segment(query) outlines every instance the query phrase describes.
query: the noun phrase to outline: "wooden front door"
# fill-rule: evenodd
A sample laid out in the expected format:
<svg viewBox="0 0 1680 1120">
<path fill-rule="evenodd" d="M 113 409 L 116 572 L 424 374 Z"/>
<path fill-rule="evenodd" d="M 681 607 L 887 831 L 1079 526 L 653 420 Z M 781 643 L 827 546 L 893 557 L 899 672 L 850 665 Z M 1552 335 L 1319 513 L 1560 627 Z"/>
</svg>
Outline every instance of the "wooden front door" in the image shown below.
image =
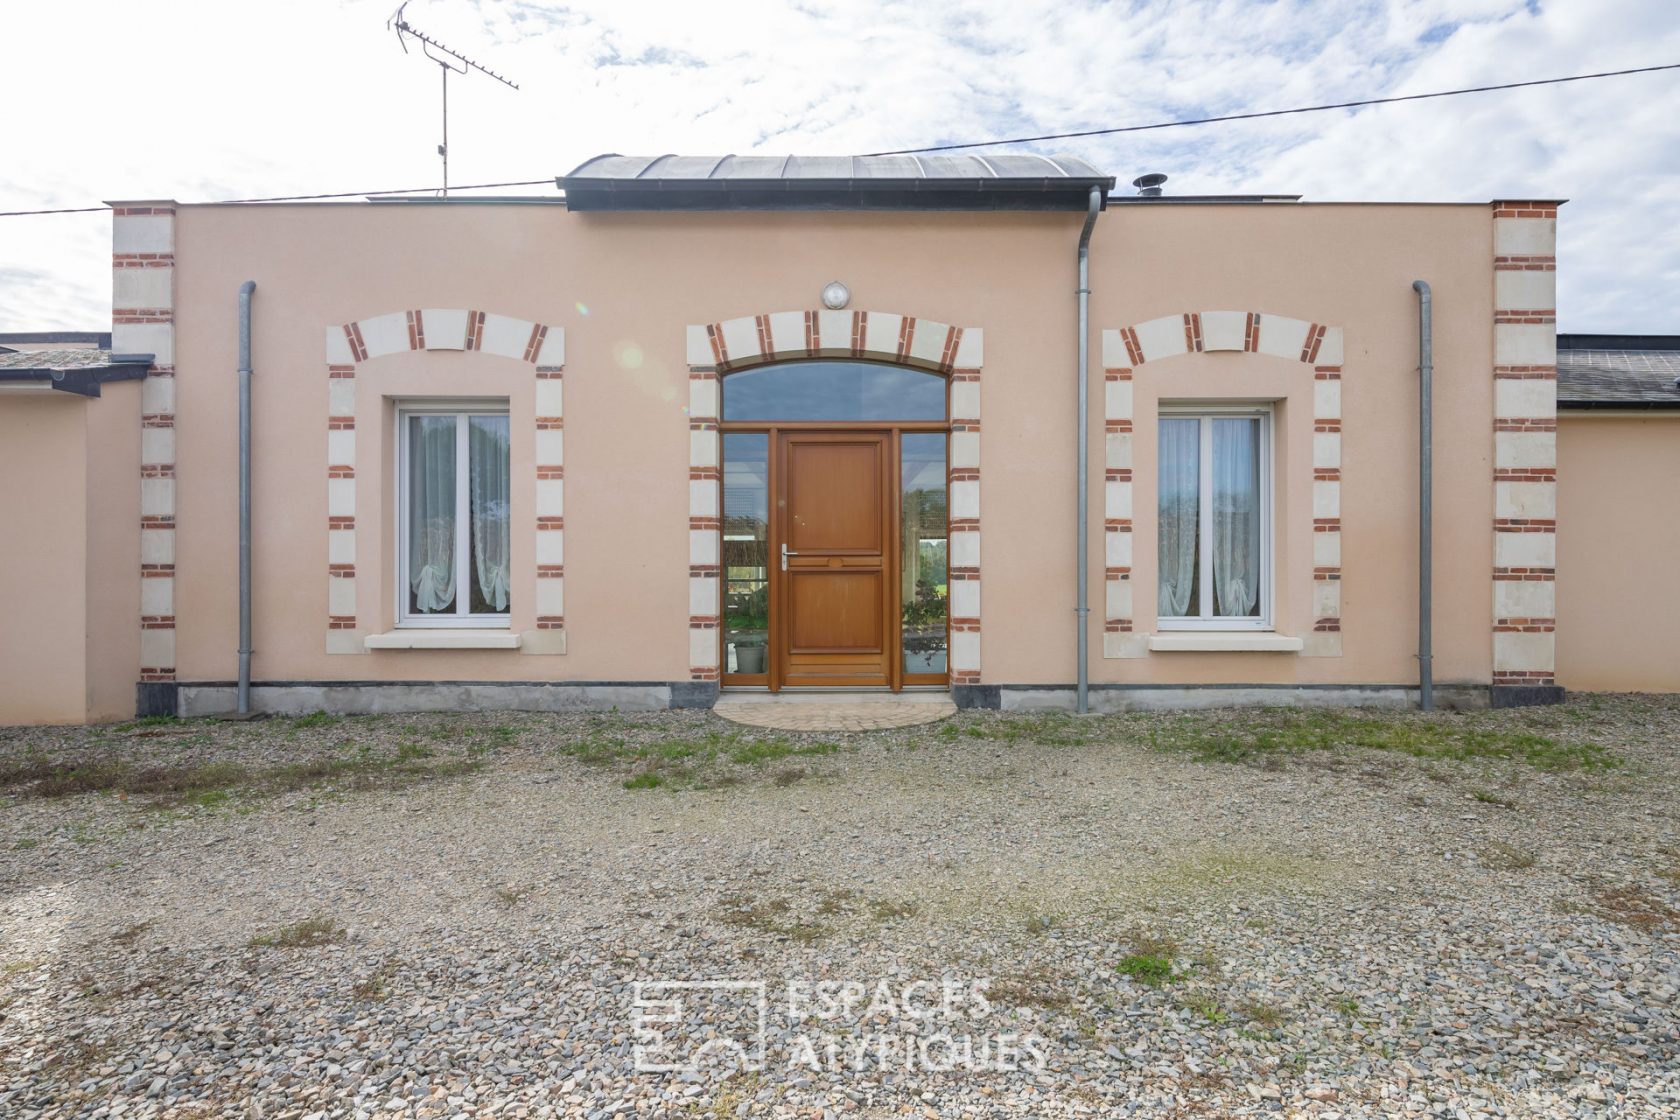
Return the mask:
<svg viewBox="0 0 1680 1120">
<path fill-rule="evenodd" d="M 772 541 L 775 680 L 780 686 L 890 686 L 897 602 L 890 576 L 895 536 L 892 524 L 892 434 L 888 432 L 783 432 L 778 434 L 777 539 Z"/>
</svg>

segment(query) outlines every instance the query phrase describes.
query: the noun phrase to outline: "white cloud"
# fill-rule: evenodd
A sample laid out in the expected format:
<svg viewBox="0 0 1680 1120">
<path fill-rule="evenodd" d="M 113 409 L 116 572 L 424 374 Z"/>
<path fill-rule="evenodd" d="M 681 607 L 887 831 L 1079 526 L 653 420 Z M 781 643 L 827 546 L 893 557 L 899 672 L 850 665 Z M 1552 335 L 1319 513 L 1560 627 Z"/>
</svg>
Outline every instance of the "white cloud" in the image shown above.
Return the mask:
<svg viewBox="0 0 1680 1120">
<path fill-rule="evenodd" d="M 1680 29 L 1666 0 L 1414 0 L 1410 2 L 1195 0 L 1173 4 L 1117 3 L 685 3 L 413 0 L 409 21 L 521 83 L 517 93 L 476 74 L 451 80 L 451 178 L 457 183 L 550 177 L 599 152 L 852 152 L 1316 103 L 1680 60 Z M 437 181 L 438 71 L 415 52 L 405 57 L 383 25 L 396 0 L 140 4 L 113 1 L 29 5 L 5 16 L 9 64 L 0 71 L 0 104 L 7 105 L 0 210 L 87 204 L 111 198 L 172 197 L 184 200 L 420 186 Z M 1680 249 L 1666 233 L 1680 225 L 1680 72 L 1363 110 L 1046 144 L 1084 156 L 1127 180 L 1148 169 L 1171 172 L 1173 192 L 1301 192 L 1314 199 L 1486 200 L 1499 196 L 1570 197 L 1560 228 L 1560 314 L 1565 330 L 1675 331 Z M 93 329 L 108 318 L 108 214 L 0 219 L 0 329 Z"/>
</svg>

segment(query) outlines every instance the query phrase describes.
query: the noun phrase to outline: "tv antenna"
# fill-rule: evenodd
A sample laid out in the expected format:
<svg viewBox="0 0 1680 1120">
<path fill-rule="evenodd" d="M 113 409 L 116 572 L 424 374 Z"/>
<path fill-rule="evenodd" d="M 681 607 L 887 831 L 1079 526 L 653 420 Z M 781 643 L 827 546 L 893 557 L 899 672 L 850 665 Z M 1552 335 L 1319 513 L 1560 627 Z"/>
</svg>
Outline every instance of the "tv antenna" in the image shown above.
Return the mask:
<svg viewBox="0 0 1680 1120">
<path fill-rule="evenodd" d="M 440 66 L 442 82 L 442 141 L 436 149 L 442 161 L 443 181 L 441 195 L 447 198 L 448 188 L 448 79 L 451 73 L 464 74 L 476 70 L 515 90 L 520 89 L 517 83 L 456 51 L 413 27 L 404 19 L 403 12 L 410 0 L 404 0 L 387 22 L 387 28 L 395 31 L 405 54 L 409 53 L 407 38 L 412 37 L 419 42 L 422 53 Z M 448 57 L 442 57 L 433 53 L 433 49 Z"/>
</svg>

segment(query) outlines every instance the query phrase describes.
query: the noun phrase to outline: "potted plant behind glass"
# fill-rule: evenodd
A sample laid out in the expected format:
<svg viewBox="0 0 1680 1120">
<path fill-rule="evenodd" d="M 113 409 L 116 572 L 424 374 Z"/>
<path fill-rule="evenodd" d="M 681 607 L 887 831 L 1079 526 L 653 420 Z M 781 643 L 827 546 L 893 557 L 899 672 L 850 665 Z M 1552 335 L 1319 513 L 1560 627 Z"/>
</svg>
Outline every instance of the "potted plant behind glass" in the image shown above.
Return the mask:
<svg viewBox="0 0 1680 1120">
<path fill-rule="evenodd" d="M 742 597 L 739 606 L 730 612 L 726 621 L 726 627 L 735 657 L 735 672 L 746 675 L 763 674 L 766 670 L 768 617 L 768 587 L 764 586 Z"/>
<path fill-rule="evenodd" d="M 942 590 L 929 579 L 917 579 L 914 598 L 904 603 L 902 609 L 904 672 L 912 674 L 938 674 L 946 671 L 946 630 L 947 602 Z"/>
</svg>

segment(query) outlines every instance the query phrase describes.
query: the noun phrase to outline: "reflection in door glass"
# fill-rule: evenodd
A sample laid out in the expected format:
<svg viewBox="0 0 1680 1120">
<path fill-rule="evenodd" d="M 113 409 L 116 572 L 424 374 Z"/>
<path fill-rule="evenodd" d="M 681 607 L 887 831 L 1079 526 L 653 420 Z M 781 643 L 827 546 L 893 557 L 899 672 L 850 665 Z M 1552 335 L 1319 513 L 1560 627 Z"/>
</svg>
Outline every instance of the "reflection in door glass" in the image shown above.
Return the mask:
<svg viewBox="0 0 1680 1120">
<path fill-rule="evenodd" d="M 943 674 L 947 672 L 948 562 L 948 507 L 945 433 L 905 433 L 901 438 L 901 584 L 900 593 L 904 674 Z"/>
<path fill-rule="evenodd" d="M 769 586 L 768 519 L 768 433 L 728 433 L 723 436 L 723 546 L 722 559 L 724 582 L 725 673 L 758 675 L 766 673 Z"/>
</svg>

